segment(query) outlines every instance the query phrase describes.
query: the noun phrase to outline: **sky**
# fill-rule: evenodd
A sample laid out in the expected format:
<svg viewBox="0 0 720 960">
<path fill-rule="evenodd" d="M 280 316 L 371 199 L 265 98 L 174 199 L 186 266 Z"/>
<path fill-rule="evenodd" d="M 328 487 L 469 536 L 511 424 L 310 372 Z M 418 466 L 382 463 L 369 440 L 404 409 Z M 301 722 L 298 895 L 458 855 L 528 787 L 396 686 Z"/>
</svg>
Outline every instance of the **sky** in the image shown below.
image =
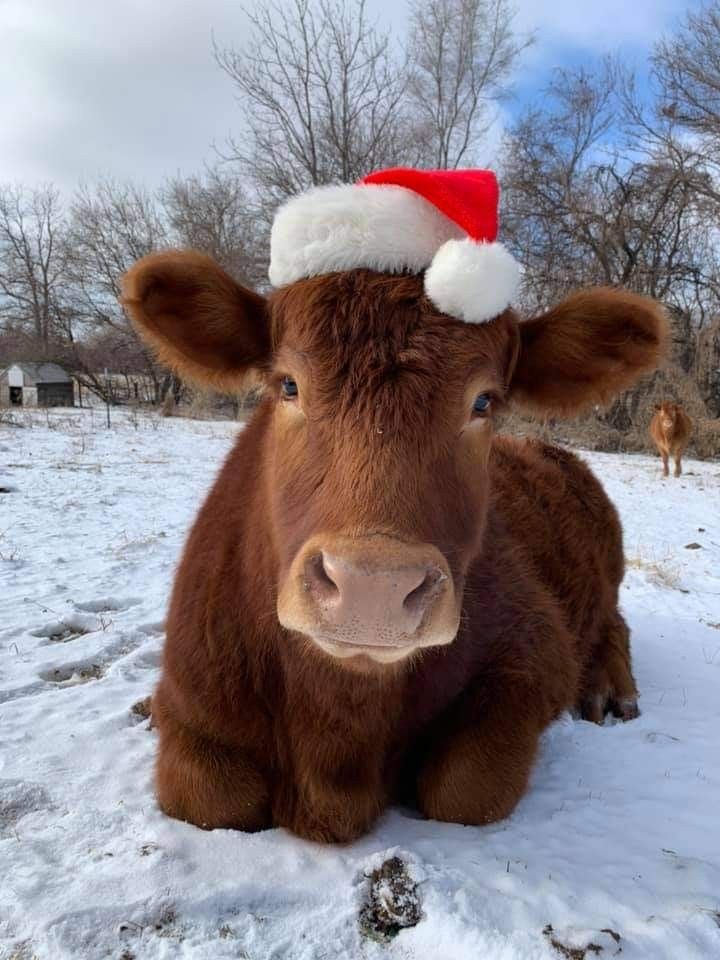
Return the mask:
<svg viewBox="0 0 720 960">
<path fill-rule="evenodd" d="M 212 35 L 223 45 L 241 47 L 249 29 L 239 0 L 32 0 L 0 0 L 0 181 L 54 182 L 64 190 L 101 175 L 135 179 L 156 187 L 168 176 L 193 173 L 218 157 L 212 144 L 222 147 L 229 133 L 238 131 L 240 115 L 230 80 L 218 69 L 212 54 Z M 608 0 L 588 5 L 579 0 L 516 0 L 518 30 L 535 32 L 537 42 L 525 55 L 517 77 L 514 110 L 537 95 L 552 67 L 593 61 L 605 52 L 618 52 L 642 70 L 653 43 L 677 24 L 687 6 L 697 7 L 695 0 Z M 403 32 L 407 0 L 367 0 L 371 12 L 397 33 Z"/>
</svg>

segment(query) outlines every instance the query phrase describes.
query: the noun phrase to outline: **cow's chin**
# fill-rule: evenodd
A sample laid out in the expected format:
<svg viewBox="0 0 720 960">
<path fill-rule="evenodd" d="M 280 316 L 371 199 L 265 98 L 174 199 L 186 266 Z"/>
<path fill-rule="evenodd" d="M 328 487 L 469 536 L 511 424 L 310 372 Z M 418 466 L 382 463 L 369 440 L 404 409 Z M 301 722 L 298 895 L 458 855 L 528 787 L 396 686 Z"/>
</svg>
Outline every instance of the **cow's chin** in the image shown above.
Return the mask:
<svg viewBox="0 0 720 960">
<path fill-rule="evenodd" d="M 441 634 L 416 640 L 410 640 L 396 644 L 375 644 L 364 642 L 354 642 L 350 640 L 340 640 L 328 635 L 310 636 L 306 637 L 319 651 L 341 662 L 345 666 L 357 669 L 366 669 L 374 665 L 381 667 L 385 665 L 399 665 L 409 661 L 424 651 L 452 643 L 457 633 L 457 627 Z"/>
<path fill-rule="evenodd" d="M 303 643 L 308 650 L 314 651 L 323 658 L 332 660 L 339 668 L 361 673 L 383 672 L 403 669 L 424 653 L 449 645 L 455 640 L 459 627 L 459 615 L 457 620 L 441 629 L 422 633 L 415 637 L 406 637 L 396 643 L 369 642 L 365 634 L 361 639 L 345 633 L 341 638 L 331 631 L 306 624 L 301 625 L 281 620 L 281 624 L 295 636 L 297 642 Z"/>
<path fill-rule="evenodd" d="M 281 591 L 277 608 L 278 621 L 293 637 L 292 642 L 304 643 L 308 650 L 313 650 L 325 658 L 331 658 L 340 667 L 362 672 L 402 667 L 424 653 L 451 644 L 456 638 L 460 623 L 460 613 L 457 594 L 447 594 L 441 604 L 412 633 L 399 631 L 383 620 L 356 621 L 339 625 L 330 623 L 311 614 L 307 605 L 301 602 L 283 604 L 284 595 Z"/>
<path fill-rule="evenodd" d="M 380 665 L 399 664 L 411 658 L 419 648 L 410 644 L 396 647 L 363 645 L 334 641 L 328 638 L 310 637 L 310 642 L 321 652 L 337 660 L 345 662 L 344 666 L 364 668 L 373 664 Z"/>
</svg>

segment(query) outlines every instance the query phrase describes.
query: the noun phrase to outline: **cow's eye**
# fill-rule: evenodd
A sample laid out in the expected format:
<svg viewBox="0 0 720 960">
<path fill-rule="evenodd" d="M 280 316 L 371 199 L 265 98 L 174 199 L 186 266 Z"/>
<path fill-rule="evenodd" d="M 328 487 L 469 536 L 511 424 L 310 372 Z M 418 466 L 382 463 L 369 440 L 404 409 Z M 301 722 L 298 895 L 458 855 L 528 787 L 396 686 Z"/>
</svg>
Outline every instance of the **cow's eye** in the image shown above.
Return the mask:
<svg viewBox="0 0 720 960">
<path fill-rule="evenodd" d="M 489 413 L 491 406 L 491 398 L 489 394 L 482 393 L 477 396 L 474 401 L 472 411 L 475 416 L 484 416 Z"/>
<path fill-rule="evenodd" d="M 281 382 L 281 391 L 283 399 L 291 400 L 297 398 L 298 394 L 298 387 L 296 381 L 289 377 L 284 377 Z"/>
</svg>

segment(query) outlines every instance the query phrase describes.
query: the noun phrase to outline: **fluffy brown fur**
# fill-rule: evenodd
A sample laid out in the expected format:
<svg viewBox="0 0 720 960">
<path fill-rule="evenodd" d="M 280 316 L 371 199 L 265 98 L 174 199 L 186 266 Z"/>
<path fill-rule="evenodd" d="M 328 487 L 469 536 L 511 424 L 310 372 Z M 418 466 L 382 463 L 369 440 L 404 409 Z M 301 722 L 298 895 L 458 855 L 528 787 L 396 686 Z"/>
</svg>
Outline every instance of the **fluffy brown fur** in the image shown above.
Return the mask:
<svg viewBox="0 0 720 960">
<path fill-rule="evenodd" d="M 512 310 L 484 326 L 467 325 L 438 314 L 423 295 L 421 278 L 385 276 L 359 270 L 295 283 L 270 297 L 263 322 L 258 301 L 197 257 L 140 261 L 126 283 L 126 305 L 140 329 L 183 374 L 207 366 L 212 377 L 257 365 L 268 371 L 269 393 L 241 436 L 202 508 L 189 538 L 173 590 L 161 679 L 152 703 L 160 740 L 157 768 L 157 796 L 166 813 L 202 826 L 254 830 L 278 824 L 312 840 L 348 842 L 367 830 L 387 803 L 401 798 L 436 819 L 479 825 L 508 815 L 526 789 L 541 733 L 563 710 L 576 708 L 598 722 L 609 708 L 627 718 L 637 712 L 627 630 L 616 603 L 623 570 L 621 529 L 615 511 L 592 474 L 574 455 L 546 446 L 492 436 L 492 417 L 473 423 L 470 410 L 476 393 L 491 393 L 496 407 L 515 396 L 537 408 L 570 412 L 611 393 L 657 363 L 665 331 L 661 311 L 649 300 L 613 291 L 584 292 L 543 317 L 521 326 Z M 379 531 L 407 542 L 432 544 L 445 556 L 463 603 L 460 631 L 452 644 L 428 649 L 401 663 L 380 666 L 361 657 L 338 661 L 278 623 L 276 596 L 299 549 L 316 533 L 356 535 Z M 297 380 L 300 400 L 290 404 L 279 396 L 281 376 Z"/>
<path fill-rule="evenodd" d="M 675 465 L 674 476 L 679 477 L 682 472 L 682 456 L 687 445 L 692 431 L 692 420 L 679 405 L 667 401 L 655 407 L 656 411 L 649 427 L 651 437 L 656 446 L 663 463 L 663 476 L 667 477 L 669 473 L 669 457 L 673 457 Z"/>
</svg>

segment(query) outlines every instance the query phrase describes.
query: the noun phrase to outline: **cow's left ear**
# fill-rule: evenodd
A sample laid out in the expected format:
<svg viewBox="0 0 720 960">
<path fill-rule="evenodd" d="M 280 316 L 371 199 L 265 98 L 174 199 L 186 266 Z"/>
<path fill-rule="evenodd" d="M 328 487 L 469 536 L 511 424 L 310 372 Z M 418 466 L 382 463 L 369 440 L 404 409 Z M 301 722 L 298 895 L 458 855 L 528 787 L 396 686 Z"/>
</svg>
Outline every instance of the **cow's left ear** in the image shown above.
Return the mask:
<svg viewBox="0 0 720 960">
<path fill-rule="evenodd" d="M 579 291 L 545 314 L 519 324 L 520 349 L 510 384 L 509 399 L 537 414 L 573 417 L 595 404 L 606 404 L 615 395 L 633 384 L 641 375 L 654 369 L 662 358 L 666 346 L 668 326 L 664 311 L 656 301 L 629 292 L 607 288 L 598 288 Z"/>
<path fill-rule="evenodd" d="M 270 330 L 264 298 L 238 284 L 209 257 L 194 251 L 171 250 L 146 256 L 135 264 L 122 279 L 122 303 L 142 338 L 152 346 L 160 359 L 186 379 L 229 391 L 241 388 L 252 371 L 260 372 L 270 363 Z"/>
</svg>

